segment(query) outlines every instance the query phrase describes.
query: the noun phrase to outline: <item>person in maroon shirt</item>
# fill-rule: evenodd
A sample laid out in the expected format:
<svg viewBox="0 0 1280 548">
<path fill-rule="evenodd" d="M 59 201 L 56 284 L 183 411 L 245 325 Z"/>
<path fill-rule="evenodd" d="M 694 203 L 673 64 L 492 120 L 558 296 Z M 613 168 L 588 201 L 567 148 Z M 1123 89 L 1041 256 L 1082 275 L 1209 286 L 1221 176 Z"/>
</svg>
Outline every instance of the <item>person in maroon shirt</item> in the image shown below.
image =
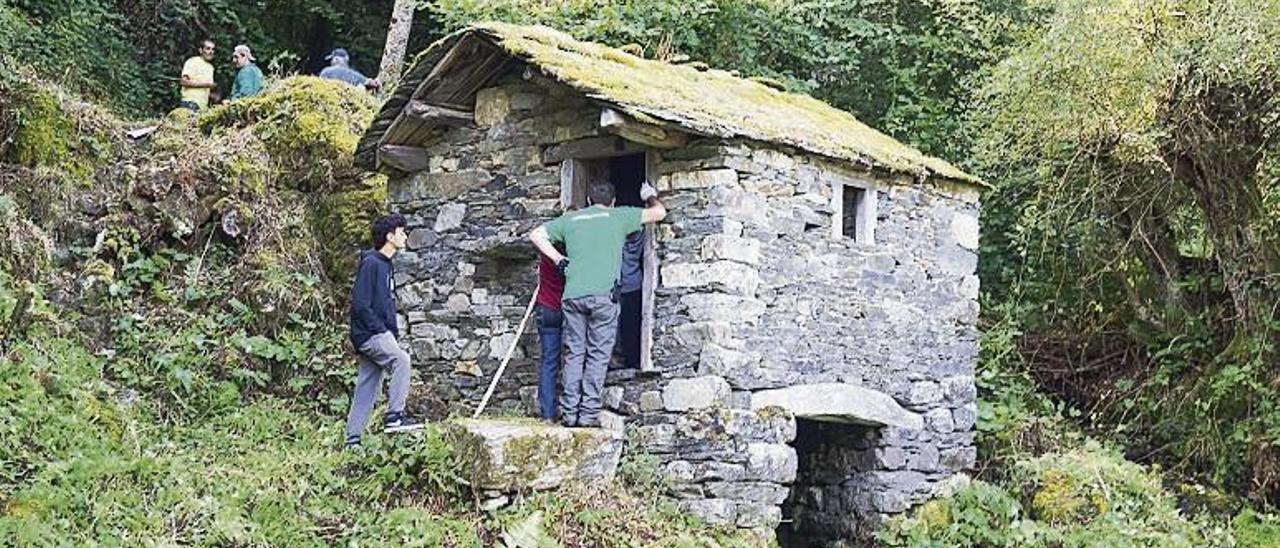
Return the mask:
<svg viewBox="0 0 1280 548">
<path fill-rule="evenodd" d="M 559 374 L 562 345 L 562 331 L 563 315 L 561 309 L 561 303 L 565 280 L 564 275 L 556 265 L 545 255 L 539 254 L 538 272 L 539 282 L 536 303 L 539 339 L 541 350 L 538 391 L 539 410 L 541 418 L 550 421 L 555 421 L 557 412 L 557 382 Z"/>
</svg>

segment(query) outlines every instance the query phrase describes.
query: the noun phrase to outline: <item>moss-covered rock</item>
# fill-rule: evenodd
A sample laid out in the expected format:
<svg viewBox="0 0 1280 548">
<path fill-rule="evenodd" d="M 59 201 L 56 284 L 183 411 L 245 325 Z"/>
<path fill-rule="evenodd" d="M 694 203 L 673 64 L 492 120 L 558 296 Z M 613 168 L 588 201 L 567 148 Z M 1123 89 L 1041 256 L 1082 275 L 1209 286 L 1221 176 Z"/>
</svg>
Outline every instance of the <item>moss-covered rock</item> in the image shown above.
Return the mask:
<svg viewBox="0 0 1280 548">
<path fill-rule="evenodd" d="M 549 425 L 532 419 L 480 420 L 454 420 L 449 424 L 448 437 L 470 475 L 469 480 L 473 489 L 512 492 L 553 488 L 569 481 L 610 481 L 616 471 L 623 443 L 623 432 L 593 428 L 572 429 Z"/>
<path fill-rule="evenodd" d="M 81 100 L 55 86 L 41 82 L 23 70 L 16 69 L 6 62 L 0 62 L 0 70 L 9 73 L 0 82 L 0 161 L 28 167 L 58 169 L 66 172 L 83 182 L 89 182 L 94 169 L 118 152 L 120 122 L 106 110 Z"/>
<path fill-rule="evenodd" d="M 312 221 L 315 233 L 324 236 L 325 245 L 321 249 L 321 256 L 327 275 L 334 280 L 348 280 L 354 275 L 357 253 L 360 248 L 369 245 L 369 233 L 372 222 L 386 211 L 387 197 L 387 177 L 379 174 L 361 177 L 343 190 L 317 195 L 312 210 Z"/>
<path fill-rule="evenodd" d="M 239 129 L 247 129 L 264 143 L 276 172 L 289 174 L 280 181 L 297 190 L 312 190 L 352 170 L 352 159 L 359 137 L 372 119 L 377 107 L 376 101 L 364 90 L 339 82 L 307 76 L 300 76 L 284 80 L 258 96 L 233 102 L 207 110 L 198 116 L 198 125 L 201 130 L 214 136 Z"/>
</svg>

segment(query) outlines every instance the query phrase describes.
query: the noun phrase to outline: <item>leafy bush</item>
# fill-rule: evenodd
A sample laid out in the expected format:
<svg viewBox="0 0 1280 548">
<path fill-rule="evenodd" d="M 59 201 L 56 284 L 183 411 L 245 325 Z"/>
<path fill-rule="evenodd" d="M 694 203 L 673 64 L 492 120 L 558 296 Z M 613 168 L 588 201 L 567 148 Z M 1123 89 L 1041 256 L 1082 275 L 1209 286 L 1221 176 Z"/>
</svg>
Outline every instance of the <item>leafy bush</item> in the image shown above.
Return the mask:
<svg viewBox="0 0 1280 548">
<path fill-rule="evenodd" d="M 1027 533 L 1019 529 L 1023 523 L 1022 506 L 1006 490 L 980 481 L 976 481 L 960 489 L 948 498 L 934 500 L 920 507 L 912 517 L 897 519 L 876 536 L 886 546 L 936 547 L 953 546 L 1014 547 L 1026 542 Z"/>
<path fill-rule="evenodd" d="M 1158 475 L 1092 443 L 1064 453 L 1055 453 L 1018 463 L 1019 473 L 1008 489 L 977 481 L 950 496 L 924 504 L 910 515 L 894 519 L 877 537 L 888 546 L 1056 547 L 1065 546 L 1142 546 L 1146 547 L 1199 546 L 1270 546 L 1255 543 L 1257 539 L 1273 539 L 1276 531 L 1273 519 L 1244 513 L 1231 524 L 1207 517 L 1186 517 L 1175 508 L 1175 497 L 1163 489 Z"/>
</svg>

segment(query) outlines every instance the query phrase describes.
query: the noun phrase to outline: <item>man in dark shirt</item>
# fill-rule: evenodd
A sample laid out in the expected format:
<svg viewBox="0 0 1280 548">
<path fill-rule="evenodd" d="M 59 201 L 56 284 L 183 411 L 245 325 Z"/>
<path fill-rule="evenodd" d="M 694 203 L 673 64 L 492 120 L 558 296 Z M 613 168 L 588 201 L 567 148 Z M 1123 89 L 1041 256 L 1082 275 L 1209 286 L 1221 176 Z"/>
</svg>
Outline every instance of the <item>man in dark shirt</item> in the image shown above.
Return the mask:
<svg viewBox="0 0 1280 548">
<path fill-rule="evenodd" d="M 336 48 L 325 58 L 330 61 L 330 65 L 321 70 L 318 77 L 342 81 L 354 86 L 368 88 L 377 88 L 379 84 L 377 80 L 369 78 L 349 66 L 350 57 L 346 49 Z"/>
<path fill-rule="evenodd" d="M 562 345 L 562 328 L 563 318 L 561 301 L 565 282 L 564 275 L 550 259 L 544 255 L 539 255 L 538 272 L 539 282 L 536 300 L 538 331 L 541 351 L 538 390 L 539 413 L 542 419 L 554 421 L 557 415 L 557 382 L 559 373 Z"/>
<path fill-rule="evenodd" d="M 406 219 L 397 213 L 377 220 L 372 227 L 373 249 L 362 252 L 352 292 L 349 324 L 351 340 L 359 355 L 359 368 L 346 428 L 346 447 L 358 445 L 381 388 L 384 370 L 390 371 L 391 381 L 388 391 L 389 405 L 384 417 L 384 431 L 389 433 L 421 429 L 421 423 L 407 416 L 404 412 L 411 372 L 409 355 L 397 344 L 398 334 L 394 290 L 392 256 L 407 245 Z"/>
<path fill-rule="evenodd" d="M 642 318 L 643 258 L 645 243 L 645 231 L 639 230 L 628 235 L 623 247 L 622 264 L 619 279 L 620 309 L 618 342 L 622 353 L 624 369 L 637 369 L 641 366 L 641 328 Z"/>
</svg>

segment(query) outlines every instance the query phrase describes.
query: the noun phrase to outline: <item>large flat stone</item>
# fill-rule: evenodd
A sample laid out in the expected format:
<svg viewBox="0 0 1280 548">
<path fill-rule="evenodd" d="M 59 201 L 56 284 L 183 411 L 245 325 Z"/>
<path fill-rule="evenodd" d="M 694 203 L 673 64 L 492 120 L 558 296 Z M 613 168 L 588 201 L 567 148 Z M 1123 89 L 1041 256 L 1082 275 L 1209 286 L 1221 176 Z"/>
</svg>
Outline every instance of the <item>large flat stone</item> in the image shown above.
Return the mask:
<svg viewBox="0 0 1280 548">
<path fill-rule="evenodd" d="M 760 391 L 752 394 L 752 409 L 758 409 L 770 406 L 777 406 L 788 410 L 798 418 L 810 420 L 879 426 L 892 426 L 919 430 L 924 426 L 922 417 L 901 407 L 893 398 L 881 392 L 854 385 L 841 383 L 823 383 Z"/>
<path fill-rule="evenodd" d="M 389 200 L 393 203 L 401 203 L 424 199 L 434 199 L 453 200 L 470 191 L 481 188 L 491 180 L 492 176 L 488 171 L 480 169 L 468 169 L 455 172 L 433 172 L 423 171 L 411 177 L 394 181 L 388 185 Z"/>
<path fill-rule="evenodd" d="M 497 420 L 457 419 L 448 424 L 449 435 L 461 460 L 461 468 L 466 473 L 473 489 L 509 492 L 555 488 L 568 481 L 611 481 L 616 471 L 622 448 L 624 436 L 622 431 L 593 428 L 567 428 L 548 425 L 532 420 Z"/>
</svg>

